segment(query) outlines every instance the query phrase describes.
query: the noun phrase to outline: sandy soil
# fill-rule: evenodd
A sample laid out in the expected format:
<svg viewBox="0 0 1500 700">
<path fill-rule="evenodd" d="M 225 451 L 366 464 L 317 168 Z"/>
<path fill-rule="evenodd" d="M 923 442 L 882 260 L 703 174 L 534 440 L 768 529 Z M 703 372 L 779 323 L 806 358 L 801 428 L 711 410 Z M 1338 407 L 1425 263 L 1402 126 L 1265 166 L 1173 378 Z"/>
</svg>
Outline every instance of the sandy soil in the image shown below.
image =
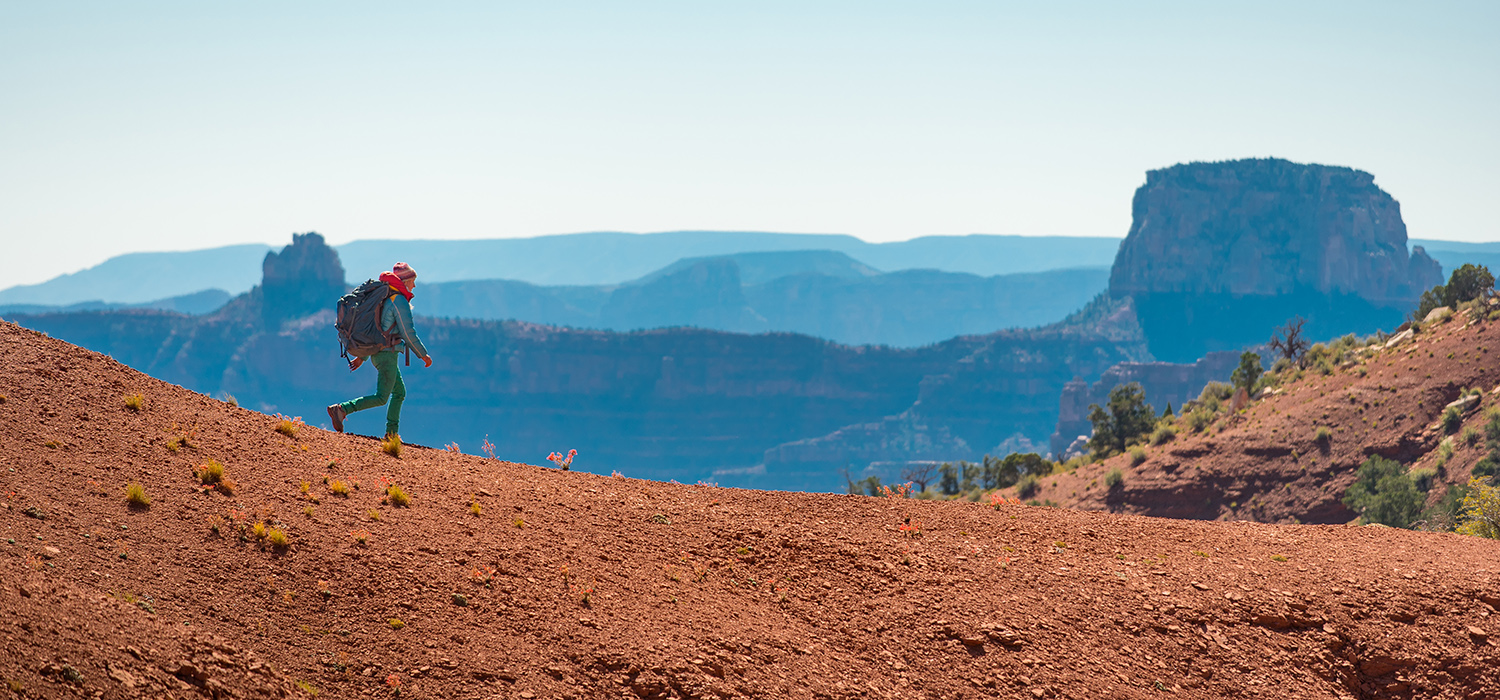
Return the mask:
<svg viewBox="0 0 1500 700">
<path fill-rule="evenodd" d="M 810 698 L 1500 697 L 1495 637 L 1500 634 L 1500 542 L 1384 528 L 1186 521 L 1052 508 L 723 489 L 598 476 L 407 446 L 396 459 L 371 440 L 303 427 L 292 437 L 275 432 L 278 420 L 150 379 L 100 355 L 0 322 L 0 496 L 0 677 L 0 693 L 18 697 L 267 697 L 594 698 L 599 697 Z M 203 488 L 194 471 L 210 459 L 223 463 L 233 494 Z M 252 532 L 257 521 L 288 533 L 288 546 L 275 547 Z M 405 508 L 384 499 L 384 484 L 397 484 L 411 495 Z M 143 484 L 151 505 L 131 507 L 126 484 Z M 346 497 L 333 494 L 333 481 L 351 486 Z M 126 396 L 143 396 L 139 411 L 126 406 Z"/>
</svg>

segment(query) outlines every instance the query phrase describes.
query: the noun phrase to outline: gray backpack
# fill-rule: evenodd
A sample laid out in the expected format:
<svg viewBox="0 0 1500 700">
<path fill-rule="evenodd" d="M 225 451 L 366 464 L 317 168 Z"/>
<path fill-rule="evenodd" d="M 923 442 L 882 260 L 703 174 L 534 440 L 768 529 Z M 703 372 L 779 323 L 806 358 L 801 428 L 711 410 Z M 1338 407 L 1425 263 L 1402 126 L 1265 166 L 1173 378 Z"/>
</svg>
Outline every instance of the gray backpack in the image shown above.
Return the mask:
<svg viewBox="0 0 1500 700">
<path fill-rule="evenodd" d="M 381 326 L 382 311 L 391 294 L 389 284 L 372 278 L 339 299 L 335 324 L 341 345 L 341 357 L 347 359 L 351 356 L 363 358 L 395 346 L 400 339 L 397 334 L 388 332 Z"/>
</svg>

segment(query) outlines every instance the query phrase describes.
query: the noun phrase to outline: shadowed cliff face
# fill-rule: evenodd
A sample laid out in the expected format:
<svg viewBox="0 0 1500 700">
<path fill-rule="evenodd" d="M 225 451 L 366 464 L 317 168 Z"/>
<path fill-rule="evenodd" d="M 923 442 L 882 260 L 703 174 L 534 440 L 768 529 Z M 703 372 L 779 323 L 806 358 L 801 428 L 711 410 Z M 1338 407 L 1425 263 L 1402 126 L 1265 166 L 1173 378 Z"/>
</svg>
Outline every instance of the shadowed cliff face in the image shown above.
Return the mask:
<svg viewBox="0 0 1500 700">
<path fill-rule="evenodd" d="M 266 328 L 275 328 L 285 320 L 303 317 L 326 308 L 346 291 L 345 272 L 336 251 L 326 245 L 320 234 L 310 232 L 305 234 L 293 234 L 293 244 L 277 252 L 268 252 L 263 263 L 263 279 L 260 288 L 264 305 L 261 309 Z"/>
<path fill-rule="evenodd" d="M 1120 248 L 1110 279 L 1111 295 L 1133 297 L 1153 354 L 1160 360 L 1190 362 L 1210 351 L 1227 350 L 1265 342 L 1276 325 L 1297 314 L 1308 319 L 1307 333 L 1316 338 L 1394 327 L 1424 289 L 1441 282 L 1441 267 L 1419 248 L 1408 254 L 1406 231 L 1397 201 L 1375 185 L 1371 174 L 1348 168 L 1297 164 L 1277 158 L 1211 163 L 1194 163 L 1148 172 L 1147 183 L 1135 192 L 1132 228 Z"/>
</svg>

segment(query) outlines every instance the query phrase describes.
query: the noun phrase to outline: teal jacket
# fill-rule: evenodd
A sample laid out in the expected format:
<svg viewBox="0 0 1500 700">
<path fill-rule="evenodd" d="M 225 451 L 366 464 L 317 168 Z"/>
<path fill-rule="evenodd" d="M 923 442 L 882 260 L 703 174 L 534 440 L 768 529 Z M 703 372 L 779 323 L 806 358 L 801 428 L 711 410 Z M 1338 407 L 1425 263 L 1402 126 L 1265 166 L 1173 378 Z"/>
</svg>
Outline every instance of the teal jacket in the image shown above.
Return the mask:
<svg viewBox="0 0 1500 700">
<path fill-rule="evenodd" d="M 398 352 L 403 351 L 403 346 L 408 347 L 420 357 L 424 359 L 428 357 L 428 353 L 417 334 L 415 329 L 410 302 L 405 296 L 394 292 L 382 310 L 381 326 L 388 332 L 395 333 L 400 339 L 392 349 Z"/>
</svg>

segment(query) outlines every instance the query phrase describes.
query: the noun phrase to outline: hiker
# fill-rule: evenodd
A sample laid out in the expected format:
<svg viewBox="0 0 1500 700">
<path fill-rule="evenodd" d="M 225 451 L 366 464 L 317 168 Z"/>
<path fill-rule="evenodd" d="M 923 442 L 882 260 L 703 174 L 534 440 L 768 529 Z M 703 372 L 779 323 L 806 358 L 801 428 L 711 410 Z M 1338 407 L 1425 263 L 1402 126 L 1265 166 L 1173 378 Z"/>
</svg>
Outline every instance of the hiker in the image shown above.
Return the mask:
<svg viewBox="0 0 1500 700">
<path fill-rule="evenodd" d="M 326 407 L 335 431 L 342 433 L 344 420 L 349 414 L 389 403 L 385 433 L 387 437 L 398 434 L 400 412 L 406 393 L 399 367 L 398 357 L 404 349 L 408 354 L 414 351 L 423 361 L 425 367 L 431 367 L 433 360 L 415 332 L 410 304 L 417 274 L 406 262 L 397 262 L 391 271 L 380 273 L 379 281 L 387 285 L 380 295 L 386 297 L 380 307 L 380 329 L 389 340 L 387 345 L 368 356 L 377 371 L 376 393 Z M 365 356 L 355 355 L 348 363 L 351 373 L 364 363 Z M 368 282 L 349 296 L 354 296 L 372 284 Z"/>
</svg>

